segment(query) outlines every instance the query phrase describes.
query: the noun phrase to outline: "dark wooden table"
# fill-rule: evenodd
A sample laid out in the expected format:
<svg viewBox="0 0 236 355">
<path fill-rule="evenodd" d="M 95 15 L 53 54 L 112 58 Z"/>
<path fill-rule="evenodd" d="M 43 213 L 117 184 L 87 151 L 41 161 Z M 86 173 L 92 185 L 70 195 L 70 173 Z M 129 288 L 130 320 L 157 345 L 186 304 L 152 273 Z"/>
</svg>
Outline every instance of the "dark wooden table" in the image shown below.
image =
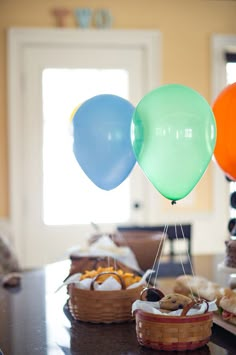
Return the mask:
<svg viewBox="0 0 236 355">
<path fill-rule="evenodd" d="M 54 292 L 68 274 L 70 260 L 50 265 L 42 269 L 23 273 L 21 289 L 8 289 L 0 288 L 0 348 L 4 355 L 53 355 L 68 354 L 91 355 L 124 355 L 147 354 L 177 354 L 161 351 L 156 351 L 140 346 L 136 339 L 135 322 L 109 325 L 84 323 L 72 319 L 67 308 L 67 301 L 68 297 L 65 287 L 56 293 Z M 236 336 L 220 327 L 213 325 L 211 341 L 201 349 L 187 352 L 179 352 L 178 354 L 188 354 L 236 355 Z M 166 280 L 159 280 L 164 284 Z"/>
</svg>

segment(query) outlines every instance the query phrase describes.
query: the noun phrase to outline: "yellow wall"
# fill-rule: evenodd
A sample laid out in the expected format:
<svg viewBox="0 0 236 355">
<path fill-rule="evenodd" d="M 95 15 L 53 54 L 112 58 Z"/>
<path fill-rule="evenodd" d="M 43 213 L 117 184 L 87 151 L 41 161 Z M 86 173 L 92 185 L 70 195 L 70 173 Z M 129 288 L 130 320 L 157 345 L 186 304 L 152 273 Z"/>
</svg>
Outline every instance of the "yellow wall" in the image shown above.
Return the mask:
<svg viewBox="0 0 236 355">
<path fill-rule="evenodd" d="M 211 97 L 210 37 L 213 33 L 236 34 L 236 1 L 230 0 L 115 0 L 0 0 L 0 217 L 8 217 L 9 211 L 9 188 L 7 124 L 7 100 L 6 65 L 7 61 L 6 54 L 6 30 L 11 27 L 56 27 L 56 22 L 51 10 L 55 7 L 64 6 L 73 11 L 67 18 L 66 23 L 68 27 L 75 27 L 76 23 L 73 10 L 78 7 L 89 7 L 93 9 L 106 8 L 110 10 L 114 18 L 113 28 L 122 29 L 157 29 L 161 31 L 163 36 L 163 64 L 162 83 L 178 83 L 190 86 L 201 93 L 210 103 Z"/>
</svg>

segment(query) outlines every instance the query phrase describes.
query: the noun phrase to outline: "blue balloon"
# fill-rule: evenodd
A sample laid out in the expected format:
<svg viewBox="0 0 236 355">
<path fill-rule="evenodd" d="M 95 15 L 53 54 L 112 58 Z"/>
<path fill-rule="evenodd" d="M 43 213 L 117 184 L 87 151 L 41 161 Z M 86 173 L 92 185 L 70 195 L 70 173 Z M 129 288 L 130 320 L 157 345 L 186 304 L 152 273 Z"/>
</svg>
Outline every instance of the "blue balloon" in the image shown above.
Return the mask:
<svg viewBox="0 0 236 355">
<path fill-rule="evenodd" d="M 136 159 L 132 148 L 130 131 L 132 118 L 135 109 L 130 102 L 116 95 L 102 94 L 93 97 L 84 102 L 77 110 L 73 119 L 73 133 L 74 139 L 73 150 L 77 161 L 84 172 L 87 176 L 95 185 L 104 190 L 112 190 L 123 182 L 128 176 L 136 163 Z"/>
</svg>

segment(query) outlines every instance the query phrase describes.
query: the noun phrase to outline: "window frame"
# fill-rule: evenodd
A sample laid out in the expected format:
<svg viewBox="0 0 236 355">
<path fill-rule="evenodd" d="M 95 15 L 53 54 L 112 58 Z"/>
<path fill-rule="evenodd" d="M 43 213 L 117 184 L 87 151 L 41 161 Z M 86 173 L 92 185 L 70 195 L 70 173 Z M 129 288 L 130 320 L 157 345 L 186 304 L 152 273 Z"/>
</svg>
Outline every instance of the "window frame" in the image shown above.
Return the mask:
<svg viewBox="0 0 236 355">
<path fill-rule="evenodd" d="M 212 70 L 211 75 L 211 83 L 212 103 L 216 99 L 218 95 L 221 91 L 226 85 L 227 81 L 225 66 L 225 53 L 228 51 L 236 51 L 236 35 L 232 35 L 214 34 L 211 40 L 211 66 Z"/>
</svg>

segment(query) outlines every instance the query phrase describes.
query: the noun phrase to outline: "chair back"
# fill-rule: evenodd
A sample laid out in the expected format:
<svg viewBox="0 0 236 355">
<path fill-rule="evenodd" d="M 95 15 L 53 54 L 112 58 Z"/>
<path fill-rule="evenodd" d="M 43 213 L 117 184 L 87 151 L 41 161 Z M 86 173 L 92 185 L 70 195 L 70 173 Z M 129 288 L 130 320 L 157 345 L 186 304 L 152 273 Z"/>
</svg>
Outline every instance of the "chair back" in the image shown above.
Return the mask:
<svg viewBox="0 0 236 355">
<path fill-rule="evenodd" d="M 159 260 L 162 248 L 164 248 L 160 261 L 158 272 L 158 276 L 163 277 L 175 277 L 185 273 L 192 274 L 192 250 L 191 246 L 192 230 L 192 224 L 185 224 L 181 225 L 169 225 L 167 229 L 165 225 L 147 226 L 118 226 L 117 229 L 118 233 L 124 238 L 134 252 L 142 269 L 152 268 L 153 264 L 158 248 L 157 239 L 161 239 L 165 230 L 166 232 L 165 246 L 162 245 L 158 254 L 157 260 Z M 184 251 L 179 250 L 179 244 L 184 242 L 186 243 Z"/>
</svg>

